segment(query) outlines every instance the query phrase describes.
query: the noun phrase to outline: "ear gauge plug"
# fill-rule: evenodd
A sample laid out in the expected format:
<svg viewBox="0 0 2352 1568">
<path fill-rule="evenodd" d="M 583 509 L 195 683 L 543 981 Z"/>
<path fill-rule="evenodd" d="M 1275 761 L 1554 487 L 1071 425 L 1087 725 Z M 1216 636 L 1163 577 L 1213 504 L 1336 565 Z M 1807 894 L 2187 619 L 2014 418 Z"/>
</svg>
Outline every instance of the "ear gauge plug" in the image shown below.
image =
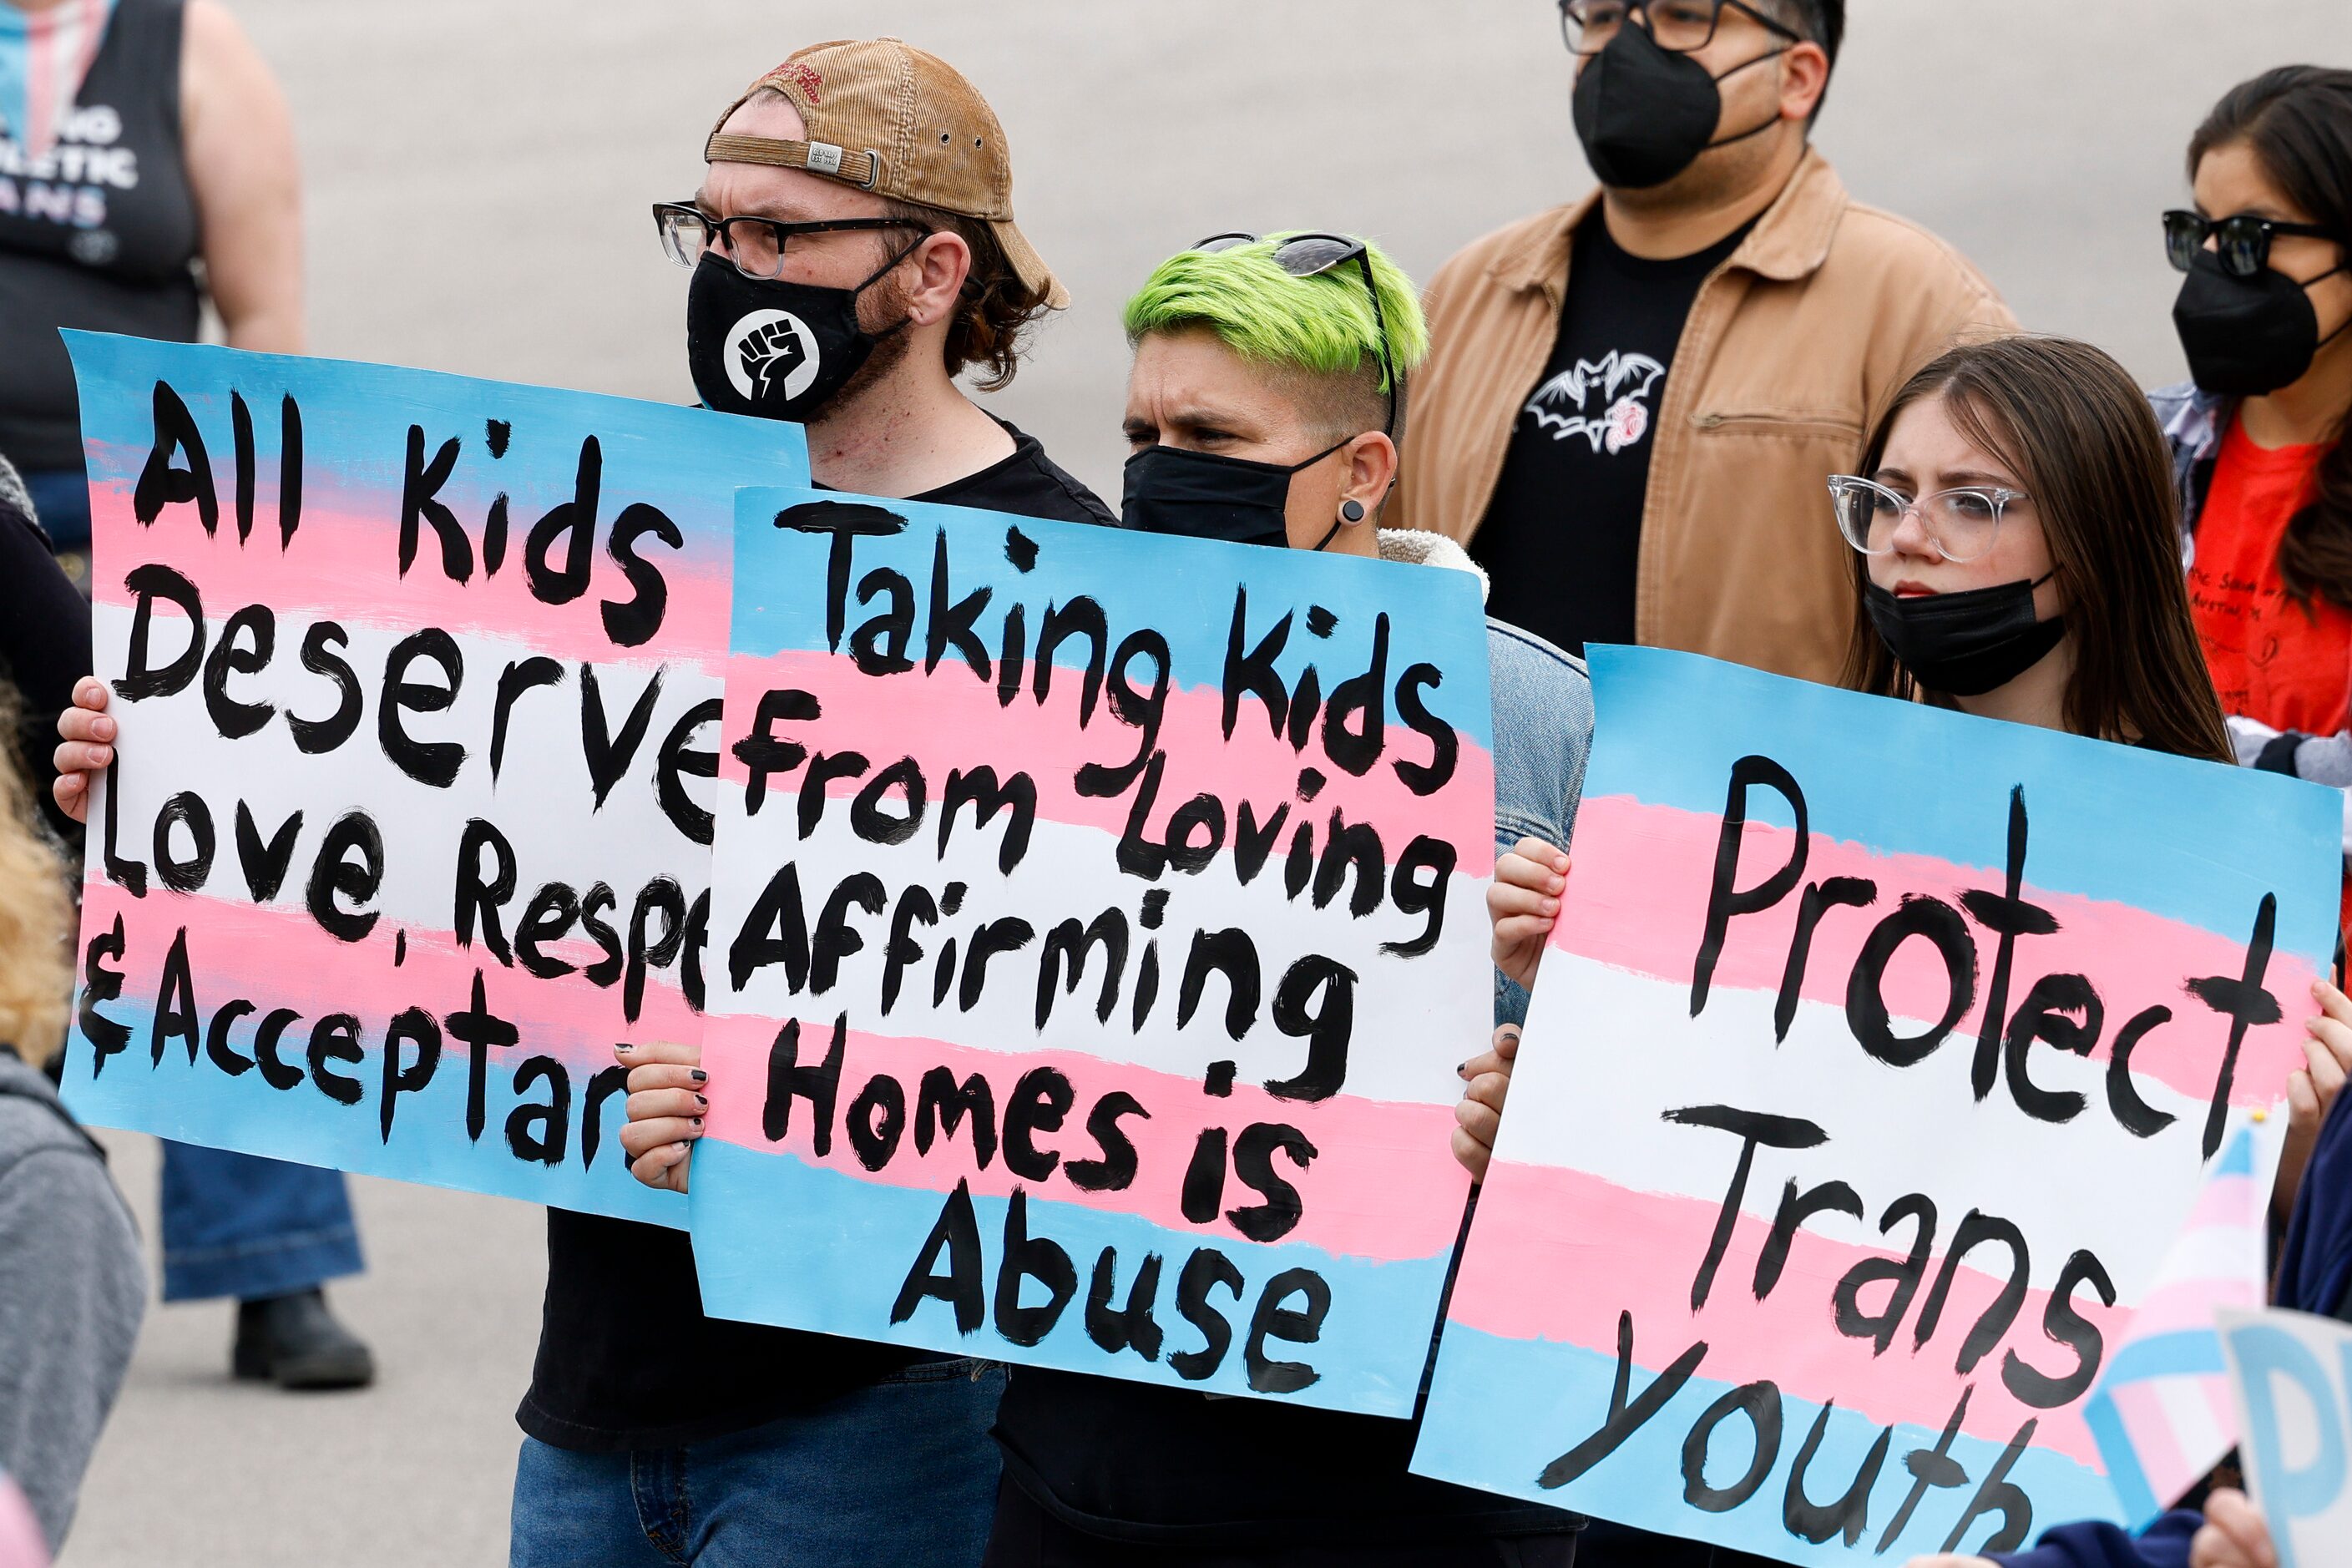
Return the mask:
<svg viewBox="0 0 2352 1568">
<path fill-rule="evenodd" d="M 1343 501 L 1339 510 L 1339 514 L 1343 521 L 1352 524 L 1361 522 L 1365 516 L 1365 508 L 1361 502 L 1351 498 Z"/>
</svg>

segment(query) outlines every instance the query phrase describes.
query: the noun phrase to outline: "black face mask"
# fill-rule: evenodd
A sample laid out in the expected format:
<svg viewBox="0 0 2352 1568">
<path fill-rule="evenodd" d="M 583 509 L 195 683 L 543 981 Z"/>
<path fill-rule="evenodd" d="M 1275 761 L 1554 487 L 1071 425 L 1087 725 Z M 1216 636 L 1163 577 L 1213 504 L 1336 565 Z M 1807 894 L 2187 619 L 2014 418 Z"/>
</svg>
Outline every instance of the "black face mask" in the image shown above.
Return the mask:
<svg viewBox="0 0 2352 1568">
<path fill-rule="evenodd" d="M 2032 594 L 2055 573 L 2033 582 L 2023 581 L 1950 594 L 1901 597 L 1874 584 L 1865 584 L 1865 610 L 1891 652 L 1927 690 L 1969 698 L 1990 691 L 2024 673 L 2058 645 L 2065 631 L 2063 615 L 2038 621 Z"/>
<path fill-rule="evenodd" d="M 694 385 L 705 405 L 717 411 L 799 422 L 807 422 L 861 368 L 881 339 L 907 325 L 904 321 L 877 335 L 859 326 L 856 303 L 859 295 L 905 257 L 902 251 L 854 289 L 746 278 L 723 256 L 707 253 L 694 269 L 688 300 L 687 350 Z"/>
<path fill-rule="evenodd" d="M 1287 548 L 1286 506 L 1290 477 L 1321 461 L 1348 444 L 1344 439 L 1298 464 L 1283 466 L 1157 445 L 1133 454 L 1125 466 L 1121 520 L 1127 528 L 1142 531 Z M 1341 524 L 1338 520 L 1314 549 L 1320 551 L 1336 536 Z"/>
<path fill-rule="evenodd" d="M 1629 24 L 1597 55 L 1588 59 L 1576 81 L 1572 102 L 1574 125 L 1594 174 L 1604 185 L 1622 189 L 1645 189 L 1663 184 L 1686 170 L 1706 150 L 1759 135 L 1780 121 L 1777 113 L 1758 126 L 1717 142 L 1713 139 L 1723 110 L 1719 81 L 1786 51 L 1774 50 L 1713 78 L 1693 57 L 1662 49 L 1644 27 Z"/>
<path fill-rule="evenodd" d="M 2226 396 L 2261 396 L 2301 380 L 2325 341 L 2319 336 L 2317 314 L 2307 292 L 2312 285 L 2346 269 L 2341 267 L 2303 284 L 2268 267 L 2248 279 L 2227 273 L 2215 252 L 2199 251 L 2174 305 L 2174 320 L 2195 381 L 2205 392 Z"/>
</svg>

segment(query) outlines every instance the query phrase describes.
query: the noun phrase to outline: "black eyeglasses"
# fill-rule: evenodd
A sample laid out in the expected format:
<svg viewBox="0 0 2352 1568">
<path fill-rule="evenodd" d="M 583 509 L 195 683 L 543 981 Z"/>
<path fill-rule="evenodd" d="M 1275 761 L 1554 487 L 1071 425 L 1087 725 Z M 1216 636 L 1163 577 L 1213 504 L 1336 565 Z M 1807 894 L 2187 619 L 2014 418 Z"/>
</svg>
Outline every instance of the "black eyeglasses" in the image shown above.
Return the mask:
<svg viewBox="0 0 2352 1568">
<path fill-rule="evenodd" d="M 2184 273 L 2190 271 L 2197 256 L 2210 237 L 2224 272 L 2239 278 L 2253 278 L 2267 268 L 2273 238 L 2280 235 L 2332 239 L 2340 237 L 2326 228 L 2242 214 L 2214 221 L 2195 211 L 2174 209 L 2163 214 L 2168 258 L 2174 268 Z"/>
<path fill-rule="evenodd" d="M 1712 41 L 1725 9 L 1738 10 L 1792 44 L 1804 42 L 1802 35 L 1739 0 L 1559 0 L 1563 37 L 1571 53 L 1583 56 L 1597 54 L 1606 48 L 1636 13 L 1658 47 L 1670 53 L 1689 53 L 1703 48 Z"/>
<path fill-rule="evenodd" d="M 784 222 L 754 216 L 712 218 L 689 203 L 655 203 L 652 211 L 665 252 L 677 265 L 691 268 L 711 248 L 719 248 L 746 278 L 771 279 L 777 275 L 789 241 L 798 237 L 843 232 L 866 232 L 896 228 L 919 231 L 926 236 L 934 231 L 914 219 L 884 216 L 803 222 Z"/>
<path fill-rule="evenodd" d="M 1344 236 L 1324 233 L 1302 233 L 1283 239 L 1273 251 L 1273 260 L 1289 275 L 1301 279 L 1318 275 L 1355 260 L 1370 301 L 1388 401 L 1388 416 L 1384 432 L 1393 437 L 1397 421 L 1399 381 L 1390 350 L 1383 314 L 1365 242 Z M 1190 247 L 1195 252 L 1214 253 L 1262 241 L 1260 236 L 1236 231 L 1208 237 Z"/>
</svg>

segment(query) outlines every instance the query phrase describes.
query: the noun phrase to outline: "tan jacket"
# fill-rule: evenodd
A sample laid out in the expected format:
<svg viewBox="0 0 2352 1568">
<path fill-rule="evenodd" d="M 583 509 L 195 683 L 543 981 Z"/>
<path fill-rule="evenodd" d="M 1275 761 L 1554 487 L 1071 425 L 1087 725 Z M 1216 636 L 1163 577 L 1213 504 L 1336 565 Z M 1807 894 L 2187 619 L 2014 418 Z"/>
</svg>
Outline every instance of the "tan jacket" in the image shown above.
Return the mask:
<svg viewBox="0 0 2352 1568">
<path fill-rule="evenodd" d="M 1635 595 L 1639 642 L 1699 652 L 1814 680 L 1834 680 L 1845 651 L 1853 614 L 1848 567 L 1823 481 L 1858 464 L 1866 423 L 1911 374 L 1961 334 L 2013 330 L 2015 322 L 1987 281 L 1951 247 L 1910 223 L 1852 201 L 1828 162 L 1810 151 L 1787 187 L 1733 255 L 1704 282 L 1687 318 L 1655 417 Z M 1542 377 L 1555 343 L 1574 230 L 1598 205 L 1591 196 L 1489 234 L 1449 260 L 1427 290 L 1433 354 L 1414 378 L 1400 486 L 1386 522 L 1439 531 L 1466 545 L 1484 519 L 1523 404 Z M 1563 542 L 1561 571 L 1575 570 L 1573 551 Z"/>
</svg>

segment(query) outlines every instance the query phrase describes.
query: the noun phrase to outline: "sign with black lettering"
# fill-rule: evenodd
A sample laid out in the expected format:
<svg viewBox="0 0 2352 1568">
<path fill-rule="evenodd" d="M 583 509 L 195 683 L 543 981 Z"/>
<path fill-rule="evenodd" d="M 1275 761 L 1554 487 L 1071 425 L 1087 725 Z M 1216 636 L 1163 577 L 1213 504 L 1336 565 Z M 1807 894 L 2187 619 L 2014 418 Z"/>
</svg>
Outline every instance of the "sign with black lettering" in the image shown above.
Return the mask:
<svg viewBox="0 0 2352 1568">
<path fill-rule="evenodd" d="M 94 802 L 84 900 L 80 995 L 64 1092 L 84 1121 L 298 1161 L 683 1225 L 685 1205 L 632 1181 L 616 1141 L 625 1100 L 615 1043 L 698 1035 L 735 488 L 806 477 L 798 427 L 671 406 L 404 370 L 72 332 L 94 531 L 96 671 L 112 685 L 119 753 Z"/>
<path fill-rule="evenodd" d="M 1905 1560 L 1917 1553 L 2013 1550 L 2055 1521 L 2126 1517 L 2084 1415 L 2088 1394 L 2193 1208 L 2234 1116 L 2281 1100 L 2336 940 L 2339 797 L 2295 780 L 1785 679 L 1684 654 L 1610 647 L 1591 656 L 1599 721 L 1563 913 L 1545 957 L 1499 1139 L 1453 1294 L 1414 1467 L 1423 1473 L 1794 1563 Z"/>
<path fill-rule="evenodd" d="M 2250 1491 L 2263 1511 L 2280 1568 L 2352 1568 L 2352 1325 L 2298 1312 L 2224 1308 L 2220 1321 L 2242 1442 L 2240 1448 Z"/>
<path fill-rule="evenodd" d="M 801 490 L 744 496 L 721 764 L 705 1055 L 712 1105 L 692 1170 L 693 1233 L 704 1306 L 715 1314 L 992 1358 L 1397 1416 L 1410 1414 L 1468 1188 L 1448 1149 L 1464 1045 L 1488 1033 L 1493 994 L 1483 902 L 1494 838 L 1486 633 L 1475 577 L 1448 570 L 1171 538 Z"/>
</svg>

